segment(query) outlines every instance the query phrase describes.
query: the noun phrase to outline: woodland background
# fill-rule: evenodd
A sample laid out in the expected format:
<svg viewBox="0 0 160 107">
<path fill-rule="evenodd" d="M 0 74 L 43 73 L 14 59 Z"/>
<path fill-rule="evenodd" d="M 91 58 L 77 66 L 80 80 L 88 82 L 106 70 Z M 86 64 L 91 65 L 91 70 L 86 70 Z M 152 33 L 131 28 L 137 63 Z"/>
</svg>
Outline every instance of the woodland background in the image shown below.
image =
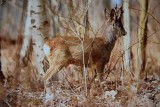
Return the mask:
<svg viewBox="0 0 160 107">
<path fill-rule="evenodd" d="M 0 90 L 0 106 L 4 107 L 31 106 L 44 106 L 67 107 L 126 107 L 124 106 L 133 107 L 160 107 L 160 18 L 160 0 L 129 0 L 129 10 L 130 34 L 129 36 L 130 40 L 128 52 L 129 49 L 130 59 L 129 71 L 125 69 L 124 50 L 125 41 L 124 37 L 119 38 L 113 51 L 109 63 L 105 66 L 106 78 L 105 83 L 102 88 L 98 84 L 94 84 L 91 90 L 91 94 L 86 97 L 84 76 L 78 74 L 83 70 L 81 68 L 71 65 L 67 68 L 60 71 L 57 75 L 58 81 L 54 81 L 51 87 L 54 94 L 54 98 L 48 98 L 47 103 L 44 95 L 45 91 L 42 79 L 39 78 L 39 73 L 33 57 L 34 52 L 31 36 L 30 38 L 31 33 L 28 28 L 31 22 L 27 21 L 28 12 L 27 11 L 29 5 L 28 2 L 32 0 L 2 0 L 0 7 L 0 28 L 1 48 L 0 57 L 1 55 Z M 48 22 L 45 24 L 44 33 L 46 33 L 45 38 L 52 38 L 57 36 L 70 35 L 75 35 L 71 30 L 67 29 L 69 24 L 68 21 L 72 17 L 75 28 L 80 35 L 83 34 L 86 27 L 87 19 L 89 22 L 88 33 L 90 37 L 93 37 L 101 27 L 106 19 L 104 13 L 105 8 L 109 11 L 117 5 L 118 7 L 128 0 L 120 1 L 122 0 L 44 0 L 45 12 L 45 17 Z M 147 14 L 147 21 L 141 22 L 141 14 Z M 44 71 L 46 71 L 48 67 L 47 63 L 44 59 L 43 66 L 44 64 Z M 148 8 L 147 12 L 145 11 L 143 6 L 147 6 Z M 142 38 L 139 32 L 144 32 L 144 34 Z M 147 5 L 143 5 L 144 1 L 148 2 Z M 143 26 L 144 22 L 146 24 L 145 29 Z M 85 22 L 86 26 L 81 26 Z M 28 46 L 24 47 L 25 42 Z M 88 13 L 86 14 L 86 9 L 87 7 Z M 139 54 L 139 49 L 141 50 L 141 54 Z M 128 9 L 125 7 L 124 12 Z M 123 22 L 128 23 L 125 19 Z M 144 63 L 138 63 L 142 61 Z M 142 47 L 138 46 L 142 45 Z M 24 51 L 24 55 L 22 51 Z"/>
</svg>

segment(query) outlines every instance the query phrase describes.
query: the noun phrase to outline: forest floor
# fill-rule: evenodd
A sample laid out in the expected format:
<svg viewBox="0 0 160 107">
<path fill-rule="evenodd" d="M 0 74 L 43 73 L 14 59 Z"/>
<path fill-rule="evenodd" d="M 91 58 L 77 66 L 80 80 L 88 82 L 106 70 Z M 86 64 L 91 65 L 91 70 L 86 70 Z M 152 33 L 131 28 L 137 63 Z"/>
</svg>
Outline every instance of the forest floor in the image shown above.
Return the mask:
<svg viewBox="0 0 160 107">
<path fill-rule="evenodd" d="M 148 80 L 150 81 L 145 81 L 141 84 L 141 88 L 139 89 L 137 93 L 130 95 L 128 94 L 128 90 L 121 84 L 114 81 L 109 83 L 103 84 L 107 87 L 101 87 L 97 84 L 95 84 L 94 88 L 90 89 L 90 93 L 92 93 L 87 97 L 85 97 L 85 89 L 84 84 L 81 83 L 76 81 L 76 82 L 54 82 L 51 89 L 52 89 L 53 97 L 52 99 L 48 98 L 49 99 L 46 103 L 45 98 L 45 92 L 43 88 L 43 87 L 36 89 L 26 89 L 20 85 L 18 86 L 12 86 L 8 85 L 4 87 L 5 86 L 1 84 L 0 95 L 1 96 L 0 101 L 0 106 L 3 107 L 18 107 L 16 106 L 23 107 L 38 106 L 43 107 L 44 105 L 46 106 L 61 107 L 160 107 L 160 82 L 156 80 Z M 9 81 L 13 81 L 11 78 Z"/>
<path fill-rule="evenodd" d="M 56 107 L 160 107 L 160 80 L 153 76 L 146 78 L 142 81 L 137 84 L 137 82 L 133 82 L 123 81 L 119 75 L 121 74 L 120 70 L 114 69 L 110 74 L 108 78 L 104 80 L 101 84 L 94 82 L 90 85 L 88 81 L 87 92 L 87 98 L 86 95 L 86 89 L 84 80 L 83 75 L 81 78 L 75 79 L 73 72 L 76 73 L 72 69 L 62 70 L 59 75 L 59 78 L 63 77 L 63 79 L 59 79 L 59 81 L 52 81 L 52 84 L 50 84 L 50 88 L 53 95 L 53 97 L 51 98 L 45 96 L 45 92 L 44 87 L 42 81 L 38 81 L 33 77 L 36 77 L 33 69 L 32 71 L 32 67 L 29 63 L 26 67 L 23 66 L 18 78 L 14 75 L 16 71 L 15 70 L 16 60 L 14 59 L 15 49 L 15 41 L 9 41 L 3 40 L 1 44 L 1 62 L 2 70 L 6 78 L 2 80 L 3 77 L 1 77 L 0 87 L 0 107 L 41 107 L 45 106 Z"/>
</svg>

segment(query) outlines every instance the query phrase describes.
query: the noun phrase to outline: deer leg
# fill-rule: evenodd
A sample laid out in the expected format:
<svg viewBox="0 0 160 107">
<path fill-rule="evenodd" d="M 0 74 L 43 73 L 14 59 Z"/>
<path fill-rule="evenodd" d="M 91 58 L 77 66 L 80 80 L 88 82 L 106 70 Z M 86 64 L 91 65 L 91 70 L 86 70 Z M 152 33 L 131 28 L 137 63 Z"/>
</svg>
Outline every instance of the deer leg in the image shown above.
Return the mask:
<svg viewBox="0 0 160 107">
<path fill-rule="evenodd" d="M 58 65 L 52 66 L 54 65 L 50 66 L 50 67 L 46 72 L 44 76 L 44 81 L 47 82 L 48 82 L 51 77 L 55 75 L 58 71 L 62 69 L 63 65 L 64 64 L 60 64 Z"/>
<path fill-rule="evenodd" d="M 96 72 L 96 76 L 95 81 L 99 81 L 102 82 L 103 78 L 104 64 L 102 63 L 97 63 Z"/>
<path fill-rule="evenodd" d="M 91 64 L 91 70 L 89 70 L 88 75 L 88 76 L 92 78 L 90 78 L 91 84 L 95 79 L 97 74 L 96 73 L 96 65 L 95 64 Z"/>
<path fill-rule="evenodd" d="M 44 76 L 44 82 L 45 94 L 45 98 L 44 96 L 45 100 L 47 100 L 49 96 L 50 99 L 54 98 L 54 95 L 52 90 L 51 83 L 49 80 L 52 76 L 55 76 L 57 72 L 63 68 L 65 64 L 63 63 L 64 64 L 59 64 L 50 66 L 50 67 L 46 72 Z"/>
<path fill-rule="evenodd" d="M 44 76 L 44 78 L 45 82 L 49 82 L 47 81 L 53 76 L 64 67 L 67 66 L 71 57 L 71 55 L 67 53 L 69 52 L 66 50 L 58 49 L 55 51 L 54 52 L 50 58 L 51 59 L 49 63 L 50 63 L 50 67 L 49 68 L 46 72 Z"/>
<path fill-rule="evenodd" d="M 53 97 L 52 91 L 50 87 L 49 80 L 52 76 L 55 76 L 57 72 L 61 70 L 63 67 L 67 66 L 68 62 L 69 64 L 70 54 L 65 50 L 58 49 L 51 55 L 50 56 L 50 61 L 49 59 L 50 66 L 48 70 L 46 72 L 44 76 L 44 80 L 45 94 L 46 100 L 47 98 L 47 96 Z"/>
</svg>

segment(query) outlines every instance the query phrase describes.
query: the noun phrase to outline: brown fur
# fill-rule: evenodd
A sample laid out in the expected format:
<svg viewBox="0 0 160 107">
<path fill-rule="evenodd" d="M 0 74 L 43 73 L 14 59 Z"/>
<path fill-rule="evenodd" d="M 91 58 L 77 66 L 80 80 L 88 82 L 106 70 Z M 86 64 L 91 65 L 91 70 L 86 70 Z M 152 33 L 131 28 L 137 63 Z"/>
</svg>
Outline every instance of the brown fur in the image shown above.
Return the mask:
<svg viewBox="0 0 160 107">
<path fill-rule="evenodd" d="M 95 70 L 97 74 L 97 80 L 102 79 L 102 76 L 105 65 L 106 64 L 108 63 L 111 53 L 112 50 L 118 37 L 124 35 L 126 33 L 121 22 L 121 16 L 123 15 L 118 16 L 116 15 L 120 15 L 116 13 L 120 12 L 121 15 L 122 13 L 121 14 L 122 11 L 121 10 L 115 11 L 117 10 L 112 9 L 110 16 L 110 18 L 105 28 L 107 36 L 92 38 L 88 38 L 84 39 L 84 53 L 85 65 L 93 68 L 94 65 L 96 69 Z M 83 55 L 82 46 L 83 46 L 80 39 L 78 37 L 72 36 L 60 36 L 62 37 L 58 37 L 48 40 L 47 40 L 45 44 L 50 47 L 50 51 L 48 56 L 47 56 L 50 66 L 46 73 L 44 77 L 45 81 L 47 81 L 53 76 L 60 70 L 64 67 L 68 66 L 70 64 L 81 66 L 83 65 Z M 116 22 L 115 20 L 116 18 Z"/>
</svg>

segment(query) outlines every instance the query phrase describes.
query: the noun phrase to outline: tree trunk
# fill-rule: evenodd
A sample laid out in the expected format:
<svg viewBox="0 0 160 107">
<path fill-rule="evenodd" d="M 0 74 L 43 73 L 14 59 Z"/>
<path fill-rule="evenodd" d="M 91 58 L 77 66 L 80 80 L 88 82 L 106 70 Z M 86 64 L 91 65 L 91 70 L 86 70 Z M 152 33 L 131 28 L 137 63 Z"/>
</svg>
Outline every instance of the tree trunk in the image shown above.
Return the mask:
<svg viewBox="0 0 160 107">
<path fill-rule="evenodd" d="M 23 1 L 22 12 L 20 22 L 19 29 L 19 33 L 17 37 L 16 44 L 17 42 L 16 46 L 16 50 L 15 59 L 17 61 L 16 66 L 14 70 L 15 74 L 15 81 L 17 84 L 19 80 L 20 70 L 20 53 L 22 46 L 22 41 L 23 35 L 22 37 L 23 31 L 24 26 L 23 28 L 24 23 L 23 25 L 25 14 L 26 8 L 27 0 L 25 0 Z"/>
<path fill-rule="evenodd" d="M 29 11 L 30 12 L 31 26 L 32 35 L 33 47 L 33 58 L 35 66 L 37 70 L 40 75 L 40 77 L 42 77 L 44 73 L 43 67 L 44 67 L 42 62 L 44 58 L 44 55 L 42 47 L 43 47 L 44 40 L 44 36 L 47 35 L 48 29 L 49 24 L 45 16 L 46 16 L 45 12 L 46 13 L 44 0 L 29 0 L 29 6 L 31 7 Z"/>
<path fill-rule="evenodd" d="M 124 61 L 124 68 L 125 70 L 130 72 L 131 70 L 131 64 L 130 49 L 130 20 L 129 5 L 129 0 L 124 0 L 123 3 L 124 13 L 123 18 L 124 16 L 124 27 L 127 33 L 124 38 L 124 57 L 123 55 Z"/>
<path fill-rule="evenodd" d="M 30 15 L 29 17 L 30 11 L 31 9 L 29 8 L 31 8 L 29 4 L 29 3 L 28 1 L 27 14 L 25 23 L 25 27 L 23 37 L 23 42 L 20 52 L 20 63 L 22 64 L 27 63 L 23 61 L 25 61 L 24 58 L 25 57 L 28 50 L 28 49 L 30 42 L 31 38 L 31 34 L 30 31 L 31 33 L 30 27 L 31 29 L 31 22 Z"/>
<path fill-rule="evenodd" d="M 124 14 L 123 13 L 124 21 L 124 27 L 127 33 L 124 37 L 123 43 L 124 47 L 124 51 L 123 60 L 124 66 L 123 66 L 125 71 L 126 71 L 128 72 L 123 72 L 122 70 L 123 75 L 122 76 L 122 84 L 124 84 L 123 82 L 124 80 L 126 85 L 127 83 L 126 88 L 128 91 L 128 96 L 131 97 L 133 96 L 133 90 L 129 87 L 133 87 L 131 86 L 132 84 L 132 77 L 131 79 L 132 75 L 132 69 L 131 58 L 130 47 L 131 41 L 130 36 L 131 38 L 130 33 L 130 19 L 129 4 L 129 0 L 123 0 L 123 4 Z M 123 81 L 123 77 L 124 75 L 124 79 Z"/>
<path fill-rule="evenodd" d="M 89 12 L 88 14 L 89 10 L 89 3 L 91 2 L 87 2 L 86 5 L 86 6 L 88 9 L 86 13 L 85 20 L 85 31 L 84 36 L 87 40 L 88 36 L 89 37 L 90 26 L 89 19 Z M 87 37 L 87 38 L 86 38 L 86 37 Z"/>
<path fill-rule="evenodd" d="M 146 60 L 145 57 L 146 56 L 145 53 L 146 43 L 147 39 L 146 41 L 147 37 L 147 22 L 148 18 L 147 14 L 148 8 L 148 0 L 142 0 L 140 1 L 140 5 L 141 11 L 139 21 L 139 26 L 140 26 L 138 30 L 138 42 L 139 40 L 138 49 L 138 65 L 139 69 L 136 75 L 136 76 L 138 80 L 140 75 L 142 76 L 139 78 L 144 78 L 144 77 L 143 73 L 144 75 L 145 65 Z"/>
</svg>

